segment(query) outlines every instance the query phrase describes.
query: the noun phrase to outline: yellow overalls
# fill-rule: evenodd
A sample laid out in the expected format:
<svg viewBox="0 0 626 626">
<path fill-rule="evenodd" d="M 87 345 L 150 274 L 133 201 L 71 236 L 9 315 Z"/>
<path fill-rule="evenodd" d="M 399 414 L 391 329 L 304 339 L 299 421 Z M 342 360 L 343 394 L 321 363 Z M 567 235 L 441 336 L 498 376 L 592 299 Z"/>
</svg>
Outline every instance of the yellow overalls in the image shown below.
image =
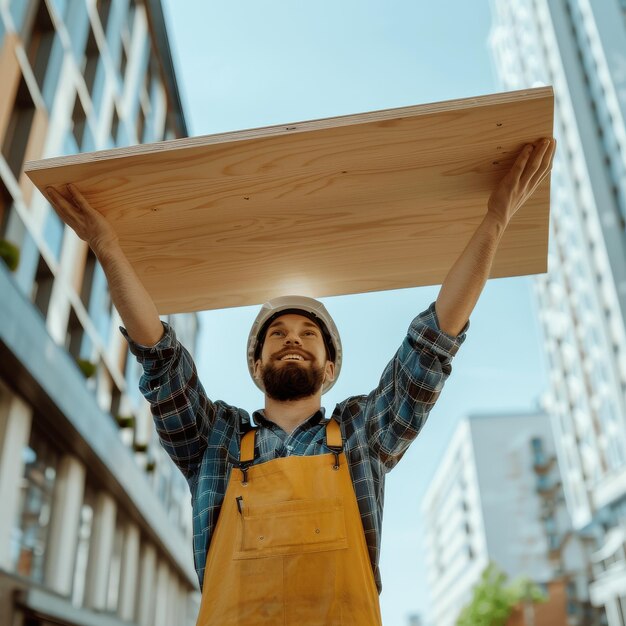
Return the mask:
<svg viewBox="0 0 626 626">
<path fill-rule="evenodd" d="M 332 418 L 326 423 L 326 442 L 333 452 L 314 456 L 288 456 L 253 465 L 256 427 L 242 437 L 239 468 L 233 468 L 207 557 L 199 616 L 196 626 L 381 626 L 378 592 L 375 583 L 355 494 L 342 444 L 341 432 L 338 423 Z"/>
</svg>

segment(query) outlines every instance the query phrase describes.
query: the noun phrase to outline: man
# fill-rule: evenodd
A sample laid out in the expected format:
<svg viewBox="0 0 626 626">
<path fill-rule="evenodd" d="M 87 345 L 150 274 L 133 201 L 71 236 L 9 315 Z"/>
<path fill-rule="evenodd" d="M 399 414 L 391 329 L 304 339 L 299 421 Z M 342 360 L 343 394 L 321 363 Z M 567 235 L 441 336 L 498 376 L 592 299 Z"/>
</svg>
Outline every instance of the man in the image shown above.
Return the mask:
<svg viewBox="0 0 626 626">
<path fill-rule="evenodd" d="M 384 370 L 378 387 L 367 395 L 351 397 L 338 404 L 328 420 L 320 398 L 335 382 L 341 367 L 341 344 L 338 331 L 324 306 L 315 299 L 288 295 L 268 301 L 258 314 L 248 340 L 248 366 L 253 379 L 265 395 L 265 409 L 253 412 L 254 424 L 245 410 L 207 398 L 189 353 L 177 340 L 173 329 L 159 319 L 156 308 L 119 247 L 116 234 L 103 216 L 91 208 L 74 186 L 65 197 L 53 189 L 46 190 L 59 215 L 92 247 L 107 276 L 112 299 L 126 327 L 120 328 L 145 371 L 139 384 L 151 407 L 160 442 L 187 479 L 192 496 L 194 528 L 194 558 L 203 598 L 197 625 L 302 624 L 352 624 L 360 626 L 381 624 L 378 596 L 382 587 L 378 567 L 385 474 L 394 467 L 421 429 L 451 372 L 451 360 L 464 340 L 470 316 L 487 279 L 500 238 L 510 220 L 551 170 L 556 141 L 545 139 L 525 146 L 511 169 L 490 196 L 486 216 L 447 275 L 436 301 L 414 319 L 397 353 Z"/>
</svg>

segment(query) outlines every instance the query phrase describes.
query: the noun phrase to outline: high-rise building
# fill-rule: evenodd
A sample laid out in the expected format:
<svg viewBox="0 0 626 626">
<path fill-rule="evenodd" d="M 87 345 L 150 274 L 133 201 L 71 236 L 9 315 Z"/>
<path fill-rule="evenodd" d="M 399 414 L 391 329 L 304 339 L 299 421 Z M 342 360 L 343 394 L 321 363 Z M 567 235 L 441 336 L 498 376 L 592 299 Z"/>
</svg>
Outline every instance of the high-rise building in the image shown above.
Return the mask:
<svg viewBox="0 0 626 626">
<path fill-rule="evenodd" d="M 89 247 L 61 222 L 52 208 L 22 172 L 29 160 L 187 136 L 160 0 L 0 0 L 0 407 L 0 624 L 129 624 L 165 626 L 194 624 L 198 607 L 198 583 L 193 561 L 191 515 L 188 485 L 157 441 L 148 405 L 138 391 L 139 367 L 118 328 L 123 323 L 112 305 L 103 270 Z M 196 314 L 167 317 L 186 346 L 193 352 L 198 326 Z"/>
<path fill-rule="evenodd" d="M 413 614 L 408 616 L 407 620 L 407 626 L 423 626 L 423 623 L 420 615 L 418 614 Z"/>
<path fill-rule="evenodd" d="M 571 532 L 571 523 L 566 508 L 554 451 L 555 447 L 548 416 L 539 414 L 472 415 L 459 423 L 422 501 L 427 572 L 431 601 L 430 621 L 438 626 L 453 626 L 463 607 L 471 601 L 473 589 L 491 560 L 512 579 L 523 575 L 544 586 L 556 580 L 567 589 L 567 600 L 559 609 L 565 623 L 588 626 L 600 624 L 598 612 L 592 610 L 588 602 L 589 558 L 591 547 L 588 540 Z"/>
<path fill-rule="evenodd" d="M 610 626 L 626 625 L 626 115 L 626 2 L 619 0 L 492 0 L 493 25 L 490 40 L 500 81 L 506 91 L 541 85 L 553 85 L 555 93 L 555 135 L 558 143 L 553 168 L 548 273 L 537 276 L 534 285 L 538 314 L 541 321 L 550 376 L 550 387 L 542 399 L 542 407 L 552 419 L 567 502 L 576 530 L 593 530 L 599 535 L 590 600 L 597 606 L 605 606 Z"/>
</svg>

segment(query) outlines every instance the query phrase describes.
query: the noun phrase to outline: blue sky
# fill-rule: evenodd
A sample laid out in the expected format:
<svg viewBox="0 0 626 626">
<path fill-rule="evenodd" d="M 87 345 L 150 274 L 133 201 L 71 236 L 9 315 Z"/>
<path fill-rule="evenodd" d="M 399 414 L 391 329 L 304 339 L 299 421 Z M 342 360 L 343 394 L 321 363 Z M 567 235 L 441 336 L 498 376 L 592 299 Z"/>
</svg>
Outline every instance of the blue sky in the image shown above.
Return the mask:
<svg viewBox="0 0 626 626">
<path fill-rule="evenodd" d="M 413 105 L 500 92 L 487 42 L 491 21 L 488 1 L 445 0 L 437 3 L 418 0 L 319 0 L 315 3 L 272 1 L 207 2 L 163 0 L 189 135 L 200 135 Z M 381 563 L 383 586 L 381 604 L 385 626 L 405 626 L 409 613 L 426 613 L 428 604 L 419 512 L 420 500 L 459 419 L 471 413 L 502 413 L 537 410 L 539 397 L 548 386 L 531 276 L 489 280 L 472 315 L 466 340 L 453 362 L 453 371 L 423 431 L 396 468 L 387 476 Z M 438 297 L 439 286 L 320 299 L 337 322 L 344 348 L 344 363 L 339 381 L 321 400 L 328 413 L 345 397 L 370 392 L 402 340 L 412 319 Z M 209 396 L 252 411 L 263 406 L 263 397 L 248 375 L 245 357 L 246 340 L 259 306 L 201 313 L 202 327 L 197 358 L 200 376 Z"/>
</svg>

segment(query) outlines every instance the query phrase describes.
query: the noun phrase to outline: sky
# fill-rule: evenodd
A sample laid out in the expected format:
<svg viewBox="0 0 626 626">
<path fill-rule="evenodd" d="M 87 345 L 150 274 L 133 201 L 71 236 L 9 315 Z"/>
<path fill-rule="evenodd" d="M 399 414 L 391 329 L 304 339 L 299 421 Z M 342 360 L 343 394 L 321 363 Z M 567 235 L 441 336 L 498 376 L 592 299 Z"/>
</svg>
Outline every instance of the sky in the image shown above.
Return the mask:
<svg viewBox="0 0 626 626">
<path fill-rule="evenodd" d="M 164 8 L 189 136 L 196 136 L 497 93 L 501 90 L 487 44 L 492 19 L 488 0 L 443 0 L 439 2 L 416 0 L 319 0 L 315 3 L 280 0 L 221 2 L 163 0 Z M 537 307 L 533 295 L 533 277 L 489 279 L 471 316 L 466 339 L 453 361 L 451 374 L 422 432 L 386 480 L 381 562 L 382 583 L 381 608 L 385 626 L 406 626 L 410 613 L 426 617 L 429 605 L 419 504 L 459 420 L 471 414 L 515 413 L 539 410 L 539 399 L 548 386 Z M 440 285 L 355 295 L 320 298 L 338 326 L 345 354 L 341 374 L 333 389 L 321 398 L 328 415 L 343 398 L 370 392 L 401 343 L 413 318 L 436 300 Z M 264 399 L 247 372 L 246 341 L 259 306 L 203 312 L 196 360 L 201 380 L 209 396 L 251 411 L 264 407 Z"/>
</svg>

